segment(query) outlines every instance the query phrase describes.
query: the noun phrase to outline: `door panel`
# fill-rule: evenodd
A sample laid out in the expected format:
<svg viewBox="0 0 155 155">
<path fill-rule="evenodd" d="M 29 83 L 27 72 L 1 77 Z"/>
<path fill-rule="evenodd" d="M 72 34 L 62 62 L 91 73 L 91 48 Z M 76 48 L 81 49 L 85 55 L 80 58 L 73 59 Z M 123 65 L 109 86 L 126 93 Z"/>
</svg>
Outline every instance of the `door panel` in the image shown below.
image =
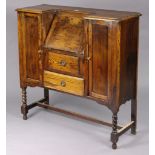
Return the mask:
<svg viewBox="0 0 155 155">
<path fill-rule="evenodd" d="M 89 26 L 89 47 L 88 54 L 90 58 L 89 65 L 89 95 L 92 96 L 97 97 L 95 98 L 107 99 L 108 93 L 108 26 L 106 25 L 95 23 L 91 23 L 90 21 Z"/>
<path fill-rule="evenodd" d="M 108 28 L 105 26 L 94 24 L 92 26 L 92 43 L 93 41 L 92 50 L 92 63 L 93 61 L 92 68 L 92 78 L 93 76 L 92 85 L 92 91 L 99 94 L 103 95 L 107 95 L 107 74 L 108 66 L 107 61 L 108 51 Z"/>
<path fill-rule="evenodd" d="M 26 60 L 27 68 L 26 67 L 27 74 L 27 78 L 29 78 L 39 80 L 39 60 L 38 49 L 39 47 L 38 43 L 39 45 L 38 39 L 39 41 L 38 23 L 38 21 L 37 17 L 35 17 L 25 16 L 25 30 L 26 36 L 25 40 L 26 50 Z"/>
<path fill-rule="evenodd" d="M 25 51 L 26 67 L 26 78 L 28 83 L 40 83 L 41 79 L 41 72 L 39 64 L 40 59 L 39 58 L 39 53 L 38 53 L 40 45 L 41 37 L 40 38 L 41 33 L 39 29 L 40 23 L 39 19 L 40 17 L 36 14 L 24 14 L 24 36 L 25 42 L 24 47 Z"/>
</svg>

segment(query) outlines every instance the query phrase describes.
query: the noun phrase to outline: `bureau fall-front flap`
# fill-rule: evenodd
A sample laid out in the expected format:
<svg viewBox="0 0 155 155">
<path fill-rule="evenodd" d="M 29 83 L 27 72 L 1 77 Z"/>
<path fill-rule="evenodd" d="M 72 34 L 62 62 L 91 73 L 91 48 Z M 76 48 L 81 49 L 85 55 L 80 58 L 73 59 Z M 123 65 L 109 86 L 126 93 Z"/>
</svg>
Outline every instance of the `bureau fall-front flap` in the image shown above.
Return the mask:
<svg viewBox="0 0 155 155">
<path fill-rule="evenodd" d="M 84 32 L 83 34 L 84 28 L 82 16 L 84 16 L 80 13 L 81 14 L 76 14 L 72 12 L 63 12 L 63 11 L 55 14 L 54 19 L 51 26 L 49 33 L 45 42 L 45 47 L 59 50 L 72 52 L 77 54 L 78 53 L 82 52 L 83 48 L 83 38 Z"/>
</svg>

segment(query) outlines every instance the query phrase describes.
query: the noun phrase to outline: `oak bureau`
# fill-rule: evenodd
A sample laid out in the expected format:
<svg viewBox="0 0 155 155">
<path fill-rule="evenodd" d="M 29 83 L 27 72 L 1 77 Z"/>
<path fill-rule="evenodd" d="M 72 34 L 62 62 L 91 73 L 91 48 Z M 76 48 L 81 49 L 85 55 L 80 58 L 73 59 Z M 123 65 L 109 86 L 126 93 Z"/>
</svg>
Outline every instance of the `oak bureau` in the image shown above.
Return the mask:
<svg viewBox="0 0 155 155">
<path fill-rule="evenodd" d="M 28 111 L 37 106 L 41 107 L 83 119 L 112 127 L 111 139 L 112 143 L 112 148 L 116 150 L 118 138 L 128 130 L 131 129 L 131 134 L 136 134 L 137 110 L 137 75 L 138 53 L 138 42 L 139 20 L 140 13 L 121 11 L 115 11 L 99 9 L 94 9 L 74 7 L 48 5 L 44 4 L 35 6 L 22 8 L 17 9 L 18 19 L 19 56 L 20 72 L 20 86 L 22 90 L 22 102 L 21 111 L 23 115 L 23 119 L 26 120 Z M 100 104 L 104 105 L 110 109 L 112 113 L 112 123 L 105 122 L 89 116 L 85 116 L 81 114 L 61 109 L 49 104 L 49 90 L 54 90 L 79 96 L 93 100 Z M 119 126 L 117 123 L 117 115 L 120 106 L 129 100 L 131 101 L 131 122 L 124 126 Z M 29 86 L 32 87 L 36 87 L 36 86 L 44 88 L 44 98 L 31 104 L 27 104 L 26 88 Z"/>
</svg>

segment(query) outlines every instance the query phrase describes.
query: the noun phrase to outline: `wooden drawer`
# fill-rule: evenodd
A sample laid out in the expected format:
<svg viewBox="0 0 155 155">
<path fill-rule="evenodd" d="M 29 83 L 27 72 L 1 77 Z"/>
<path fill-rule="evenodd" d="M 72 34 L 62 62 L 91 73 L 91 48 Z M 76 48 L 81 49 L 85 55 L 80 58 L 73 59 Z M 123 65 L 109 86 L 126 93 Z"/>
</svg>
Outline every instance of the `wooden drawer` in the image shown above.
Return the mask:
<svg viewBox="0 0 155 155">
<path fill-rule="evenodd" d="M 84 79 L 70 76 L 56 73 L 48 71 L 44 71 L 44 86 L 50 88 L 66 92 L 77 95 L 83 96 L 84 94 Z"/>
<path fill-rule="evenodd" d="M 79 58 L 77 57 L 63 54 L 51 52 L 47 52 L 46 54 L 45 65 L 45 69 L 53 71 L 54 70 L 55 70 L 67 73 L 74 75 L 78 75 L 79 73 Z"/>
</svg>

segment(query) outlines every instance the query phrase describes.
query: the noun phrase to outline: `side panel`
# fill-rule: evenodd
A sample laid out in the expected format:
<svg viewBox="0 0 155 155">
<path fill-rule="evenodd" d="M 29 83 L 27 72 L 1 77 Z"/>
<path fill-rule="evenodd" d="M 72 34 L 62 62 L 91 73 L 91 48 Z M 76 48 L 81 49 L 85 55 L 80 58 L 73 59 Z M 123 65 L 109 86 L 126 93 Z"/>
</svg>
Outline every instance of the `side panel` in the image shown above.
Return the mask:
<svg viewBox="0 0 155 155">
<path fill-rule="evenodd" d="M 134 99 L 136 97 L 137 85 L 137 71 L 138 53 L 138 38 L 139 22 L 139 18 L 134 18 L 132 19 L 131 19 L 124 21 L 121 22 L 121 53 L 120 58 L 121 62 L 120 67 L 120 81 L 121 79 L 120 88 L 120 99 L 121 103 L 126 103 L 124 102 L 130 99 Z"/>
<path fill-rule="evenodd" d="M 24 54 L 23 50 L 24 52 L 23 37 L 23 13 L 19 13 L 17 14 L 18 20 L 18 40 L 19 56 L 19 62 L 20 78 L 20 87 L 22 87 L 22 88 L 26 86 L 26 78 L 25 74 L 26 76 L 26 71 L 24 66 L 26 65 L 25 61 L 24 60 Z"/>
<path fill-rule="evenodd" d="M 44 43 L 47 36 L 48 32 L 49 34 L 50 28 L 51 27 L 55 14 L 55 13 L 51 11 L 52 12 L 43 13 L 42 16 L 42 40 Z"/>
</svg>

